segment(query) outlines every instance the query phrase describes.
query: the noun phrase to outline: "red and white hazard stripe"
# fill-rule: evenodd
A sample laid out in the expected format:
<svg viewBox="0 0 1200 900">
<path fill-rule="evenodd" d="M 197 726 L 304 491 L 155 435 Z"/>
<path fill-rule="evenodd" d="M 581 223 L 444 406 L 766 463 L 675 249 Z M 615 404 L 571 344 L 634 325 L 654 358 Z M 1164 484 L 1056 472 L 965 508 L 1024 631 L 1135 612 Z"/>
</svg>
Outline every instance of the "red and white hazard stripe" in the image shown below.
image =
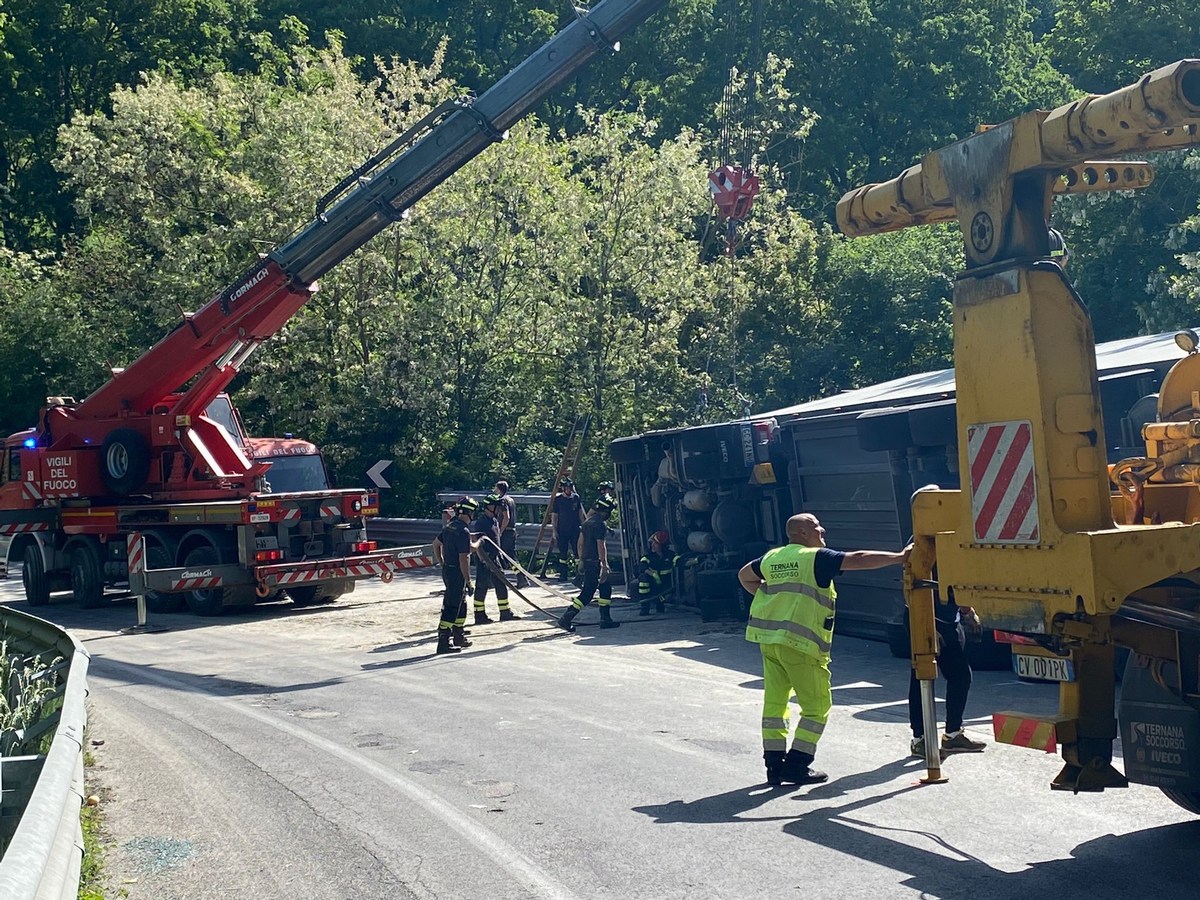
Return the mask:
<svg viewBox="0 0 1200 900">
<path fill-rule="evenodd" d="M 177 579 L 173 581 L 171 591 L 177 591 L 204 590 L 217 587 L 223 584 L 223 579 L 218 576 L 213 576 L 209 577 Z"/>
<path fill-rule="evenodd" d="M 301 511 L 299 507 L 293 506 L 288 507 L 284 507 L 282 511 L 281 520 L 287 522 L 298 520 L 301 515 Z"/>
<path fill-rule="evenodd" d="M 1039 514 L 1035 478 L 1031 423 L 1027 420 L 974 425 L 967 427 L 970 480 L 975 541 L 982 543 L 1015 543 L 1036 544 L 1039 540 Z"/>
<path fill-rule="evenodd" d="M 0 524 L 0 534 L 11 534 L 49 530 L 49 523 L 45 522 L 39 522 L 37 523 L 16 523 Z"/>
<path fill-rule="evenodd" d="M 320 509 L 320 514 L 321 518 L 333 518 L 341 515 L 341 500 L 327 500 L 321 502 Z"/>
<path fill-rule="evenodd" d="M 394 560 L 395 568 L 402 569 L 412 569 L 432 566 L 436 563 L 432 556 L 416 556 L 418 557 L 398 558 Z"/>
<path fill-rule="evenodd" d="M 36 482 L 30 481 L 22 482 L 22 491 L 26 499 L 38 501 L 44 499 L 41 491 Z"/>
<path fill-rule="evenodd" d="M 349 578 L 363 578 L 383 575 L 391 571 L 392 567 L 389 560 L 375 560 L 360 563 L 287 572 L 275 576 L 274 583 L 281 586 L 317 581 Z"/>
<path fill-rule="evenodd" d="M 141 533 L 133 532 L 127 536 L 127 549 L 128 569 L 130 576 L 143 574 L 145 568 L 145 552 Z"/>
</svg>

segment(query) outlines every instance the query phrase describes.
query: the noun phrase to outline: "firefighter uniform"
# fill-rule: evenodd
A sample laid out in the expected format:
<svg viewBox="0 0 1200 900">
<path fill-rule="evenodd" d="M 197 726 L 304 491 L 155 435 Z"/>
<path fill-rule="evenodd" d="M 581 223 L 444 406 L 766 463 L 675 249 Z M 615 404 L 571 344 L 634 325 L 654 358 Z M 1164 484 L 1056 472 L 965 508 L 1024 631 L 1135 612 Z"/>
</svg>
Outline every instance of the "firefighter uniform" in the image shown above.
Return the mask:
<svg viewBox="0 0 1200 900">
<path fill-rule="evenodd" d="M 609 580 L 605 542 L 607 535 L 607 519 L 613 508 L 613 503 L 602 496 L 594 504 L 582 527 L 581 550 L 580 557 L 583 574 L 583 581 L 580 595 L 572 600 L 572 605 L 563 614 L 558 621 L 559 626 L 574 632 L 573 619 L 599 592 L 600 627 L 607 629 L 619 627 L 620 623 L 612 620 L 610 608 L 612 593 L 612 586 Z"/>
<path fill-rule="evenodd" d="M 826 587 L 819 586 L 815 570 L 818 554 L 830 554 L 831 571 L 838 571 L 844 554 L 827 549 L 790 544 L 768 551 L 754 567 L 764 582 L 754 595 L 745 639 L 759 644 L 763 659 L 764 683 L 762 740 L 769 773 L 783 765 L 789 732 L 789 699 L 795 692 L 801 712 L 790 752 L 786 753 L 788 768 L 812 776 L 796 783 L 824 780 L 824 776 L 809 769 L 832 707 L 829 665 L 837 593 L 830 578 Z"/>
<path fill-rule="evenodd" d="M 649 615 L 652 603 L 656 611 L 660 613 L 664 611 L 663 596 L 670 591 L 672 584 L 672 572 L 682 557 L 672 552 L 669 546 L 669 535 L 664 532 L 656 532 L 652 538 L 650 551 L 640 559 L 641 574 L 637 584 L 638 598 L 641 604 L 639 614 L 643 616 Z"/>
<path fill-rule="evenodd" d="M 492 571 L 478 554 L 485 554 L 494 565 L 499 565 L 500 530 L 496 516 L 502 500 L 493 493 L 484 499 L 484 511 L 471 528 L 472 533 L 483 539 L 477 551 L 474 575 L 475 579 L 473 600 L 474 610 L 474 622 L 477 626 L 494 622 L 486 615 L 485 600 L 489 587 L 494 586 L 499 610 L 499 620 L 503 622 L 519 618 L 509 607 L 508 588 L 504 579 L 493 575 Z"/>
<path fill-rule="evenodd" d="M 452 653 L 470 645 L 463 627 L 464 619 L 459 616 L 464 606 L 467 583 L 462 564 L 462 555 L 470 553 L 470 536 L 465 519 L 469 518 L 477 507 L 476 501 L 463 497 L 452 509 L 453 515 L 443 528 L 437 539 L 442 560 L 442 576 L 445 589 L 438 630 L 437 654 Z"/>
</svg>

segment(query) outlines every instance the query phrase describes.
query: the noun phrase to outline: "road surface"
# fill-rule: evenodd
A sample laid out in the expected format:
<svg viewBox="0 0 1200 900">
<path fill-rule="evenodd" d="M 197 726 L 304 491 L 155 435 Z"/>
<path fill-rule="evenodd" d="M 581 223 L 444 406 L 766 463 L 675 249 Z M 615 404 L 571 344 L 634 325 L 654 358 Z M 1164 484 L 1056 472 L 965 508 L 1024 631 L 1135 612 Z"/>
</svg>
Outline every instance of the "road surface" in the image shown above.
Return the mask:
<svg viewBox="0 0 1200 900">
<path fill-rule="evenodd" d="M 1193 852 L 1200 847 L 1200 822 L 1147 786 L 1078 797 L 1047 789 L 1061 762 L 1054 756 L 1002 745 L 947 760 L 948 785 L 921 786 L 921 762 L 908 759 L 907 662 L 890 657 L 885 644 L 839 637 L 833 655 L 835 708 L 817 759 L 830 782 L 803 788 L 764 786 L 759 731 L 761 681 L 757 652 L 734 622 L 704 623 L 686 610 L 642 620 L 631 603 L 613 606 L 620 630 L 585 626 L 567 636 L 513 598 L 522 621 L 473 628 L 474 647 L 458 656 L 434 656 L 438 577 L 424 570 L 361 588 L 332 606 L 293 610 L 286 602 L 219 619 L 157 615 L 162 633 L 121 634 L 135 619 L 131 601 L 83 612 L 65 597 L 34 612 L 69 627 L 90 651 L 90 739 L 108 832 L 108 897 L 124 890 L 131 900 L 291 898 L 900 898 L 1196 897 Z M 1010 673 L 976 672 L 967 730 L 989 741 L 992 709 L 1052 709 L 1054 687 L 1018 682 Z M 26 610 L 17 577 L 0 583 L 0 599 Z M 562 601 L 534 591 L 549 606 Z M 579 618 L 594 624 L 594 607 Z"/>
</svg>

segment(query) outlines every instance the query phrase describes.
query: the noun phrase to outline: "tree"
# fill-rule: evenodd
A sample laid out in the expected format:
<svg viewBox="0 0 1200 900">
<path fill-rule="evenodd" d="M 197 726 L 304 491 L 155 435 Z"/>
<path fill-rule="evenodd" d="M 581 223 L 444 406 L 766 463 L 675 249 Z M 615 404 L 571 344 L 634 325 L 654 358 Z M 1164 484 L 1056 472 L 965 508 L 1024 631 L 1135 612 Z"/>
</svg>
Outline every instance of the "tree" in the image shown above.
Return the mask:
<svg viewBox="0 0 1200 900">
<path fill-rule="evenodd" d="M 73 224 L 71 197 L 61 189 L 52 162 L 57 152 L 57 129 L 78 111 L 89 113 L 102 109 L 115 85 L 137 81 L 138 73 L 162 67 L 190 76 L 203 76 L 217 70 L 246 43 L 247 27 L 254 9 L 254 0 L 95 0 L 84 5 L 61 0 L 6 0 L 0 30 L 0 239 L 12 249 L 55 248 Z"/>
</svg>

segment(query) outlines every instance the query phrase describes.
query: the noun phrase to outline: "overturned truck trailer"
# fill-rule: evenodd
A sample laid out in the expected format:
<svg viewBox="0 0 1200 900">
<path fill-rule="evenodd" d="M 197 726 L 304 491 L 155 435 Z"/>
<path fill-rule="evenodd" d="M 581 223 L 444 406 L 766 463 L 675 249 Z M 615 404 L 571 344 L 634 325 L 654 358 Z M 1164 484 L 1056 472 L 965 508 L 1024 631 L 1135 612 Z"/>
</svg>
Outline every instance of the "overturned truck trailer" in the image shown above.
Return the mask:
<svg viewBox="0 0 1200 900">
<path fill-rule="evenodd" d="M 659 529 L 670 532 L 676 551 L 688 555 L 690 564 L 676 569 L 674 591 L 676 602 L 696 608 L 705 619 L 746 614 L 749 601 L 737 583 L 736 572 L 744 563 L 783 541 L 786 518 L 801 511 L 816 514 L 827 528 L 830 545 L 840 549 L 901 548 L 912 532 L 909 498 L 915 489 L 933 482 L 944 488 L 959 488 L 953 370 L 911 376 L 733 422 L 656 431 L 615 440 L 609 445 L 617 479 L 625 555 L 634 562 L 648 550 L 650 534 Z M 1142 424 L 1155 416 L 1156 391 L 1168 368 L 1184 354 L 1169 333 L 1110 342 L 1096 347 L 1106 430 L 1105 443 L 1110 463 L 1138 452 Z M 890 642 L 898 656 L 909 655 L 899 569 L 846 573 L 838 578 L 838 632 Z M 972 652 L 990 654 L 987 644 Z"/>
</svg>

